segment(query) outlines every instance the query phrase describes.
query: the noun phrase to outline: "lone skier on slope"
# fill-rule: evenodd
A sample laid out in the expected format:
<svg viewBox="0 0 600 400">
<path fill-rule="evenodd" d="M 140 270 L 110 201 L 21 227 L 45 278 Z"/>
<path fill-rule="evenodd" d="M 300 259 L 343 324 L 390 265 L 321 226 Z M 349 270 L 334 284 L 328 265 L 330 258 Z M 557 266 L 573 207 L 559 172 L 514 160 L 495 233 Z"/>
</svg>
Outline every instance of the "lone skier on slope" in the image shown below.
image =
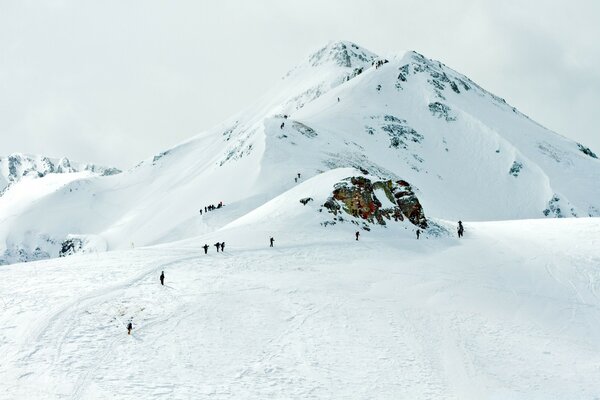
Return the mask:
<svg viewBox="0 0 600 400">
<path fill-rule="evenodd" d="M 162 271 L 160 277 L 160 282 L 162 283 L 160 284 L 164 286 L 164 280 L 165 276 L 164 275 L 164 271 Z"/>
<path fill-rule="evenodd" d="M 356 240 L 357 242 L 359 239 L 360 232 L 358 231 L 357 230 L 355 234 Z"/>
<path fill-rule="evenodd" d="M 209 247 L 206 243 L 205 245 L 201 247 L 204 249 L 206 255 Z"/>
<path fill-rule="evenodd" d="M 132 322 L 130 321 L 127 326 L 128 334 L 129 335 L 131 335 L 132 327 Z"/>
<path fill-rule="evenodd" d="M 416 234 L 417 239 L 419 239 L 421 233 L 420 229 L 417 229 Z"/>
<path fill-rule="evenodd" d="M 458 233 L 458 237 L 460 238 L 462 237 L 464 232 L 464 228 L 461 221 L 458 222 L 458 227 L 457 229 Z"/>
<path fill-rule="evenodd" d="M 270 247 L 273 247 L 274 242 L 274 238 L 272 237 L 270 237 Z"/>
</svg>

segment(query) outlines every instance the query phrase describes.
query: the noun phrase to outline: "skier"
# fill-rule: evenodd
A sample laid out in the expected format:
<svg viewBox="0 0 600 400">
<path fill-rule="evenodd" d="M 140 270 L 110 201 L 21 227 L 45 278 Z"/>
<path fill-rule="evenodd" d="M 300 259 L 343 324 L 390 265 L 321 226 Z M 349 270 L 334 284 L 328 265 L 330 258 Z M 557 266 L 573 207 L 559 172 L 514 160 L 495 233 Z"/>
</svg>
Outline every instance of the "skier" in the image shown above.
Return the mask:
<svg viewBox="0 0 600 400">
<path fill-rule="evenodd" d="M 201 216 L 203 212 L 201 208 L 199 211 Z"/>
<path fill-rule="evenodd" d="M 298 179 L 298 178 L 295 177 L 294 180 L 295 178 L 295 183 L 297 183 Z"/>
<path fill-rule="evenodd" d="M 462 237 L 464 232 L 464 228 L 461 221 L 458 222 L 458 227 L 457 229 L 458 233 L 458 237 L 460 238 Z"/>
<path fill-rule="evenodd" d="M 340 98 L 338 96 L 337 101 L 340 102 Z"/>
<path fill-rule="evenodd" d="M 218 242 L 213 245 L 216 247 L 217 251 L 218 254 L 220 247 L 220 243 Z"/>
<path fill-rule="evenodd" d="M 283 129 L 285 124 L 283 121 L 280 126 L 280 129 Z"/>
<path fill-rule="evenodd" d="M 416 234 L 417 239 L 419 239 L 421 231 L 419 230 L 421 229 L 417 229 Z"/>
<path fill-rule="evenodd" d="M 208 211 L 206 205 L 204 208 L 204 212 L 207 212 Z"/>
<path fill-rule="evenodd" d="M 225 244 L 225 242 L 222 242 L 221 245 L 221 252 L 224 252 Z"/>
<path fill-rule="evenodd" d="M 206 243 L 204 246 L 201 247 L 204 248 L 205 253 L 206 255 L 209 247 Z"/>
<path fill-rule="evenodd" d="M 360 235 L 359 231 L 356 231 L 355 235 L 356 239 L 357 242 L 359 239 L 359 235 Z"/>
<path fill-rule="evenodd" d="M 160 284 L 164 286 L 164 280 L 165 276 L 164 275 L 164 271 L 162 271 L 160 277 L 160 282 L 162 283 Z"/>
<path fill-rule="evenodd" d="M 132 322 L 130 321 L 127 326 L 128 334 L 129 335 L 131 335 L 132 327 Z"/>
<path fill-rule="evenodd" d="M 274 242 L 274 238 L 272 237 L 270 237 L 270 247 L 273 247 Z"/>
<path fill-rule="evenodd" d="M 297 178 L 300 179 L 301 178 L 301 174 L 299 173 L 297 173 Z"/>
</svg>

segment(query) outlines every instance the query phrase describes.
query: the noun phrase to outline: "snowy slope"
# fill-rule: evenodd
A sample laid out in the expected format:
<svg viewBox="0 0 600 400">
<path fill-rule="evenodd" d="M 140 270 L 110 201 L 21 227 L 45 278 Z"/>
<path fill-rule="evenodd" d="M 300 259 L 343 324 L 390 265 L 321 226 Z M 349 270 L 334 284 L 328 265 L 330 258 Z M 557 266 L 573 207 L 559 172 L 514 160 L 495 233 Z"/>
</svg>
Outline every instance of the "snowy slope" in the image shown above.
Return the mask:
<svg viewBox="0 0 600 400">
<path fill-rule="evenodd" d="M 0 398 L 15 399 L 160 399 L 213 398 L 217 399 L 314 398 L 359 399 L 591 399 L 599 396 L 600 322 L 600 259 L 597 252 L 600 224 L 599 218 L 528 220 L 466 224 L 466 239 L 388 235 L 383 229 L 365 233 L 355 242 L 350 226 L 318 236 L 306 221 L 305 206 L 290 210 L 287 229 L 276 236 L 275 248 L 268 248 L 269 224 L 260 224 L 261 216 L 229 226 L 226 230 L 170 245 L 0 267 L 0 352 Z M 199 246 L 225 240 L 226 252 L 218 255 L 212 247 L 205 256 Z M 161 287 L 157 278 L 164 270 L 167 286 Z M 125 326 L 132 319 L 133 335 L 127 336 Z M 279 204 L 264 205 L 275 210 Z"/>
<path fill-rule="evenodd" d="M 10 195 L 11 188 L 0 199 L 0 258 L 3 262 L 57 255 L 64 239 L 73 234 L 98 238 L 110 250 L 163 243 L 217 231 L 268 202 L 274 201 L 296 186 L 295 178 L 301 172 L 301 183 L 326 171 L 356 167 L 383 179 L 402 179 L 412 184 L 428 218 L 447 220 L 503 220 L 524 218 L 600 216 L 600 162 L 592 151 L 544 128 L 466 78 L 442 64 L 411 51 L 385 60 L 350 42 L 334 42 L 315 53 L 284 77 L 278 86 L 252 106 L 222 124 L 148 160 L 122 174 L 104 177 L 84 176 L 41 190 L 28 190 Z M 223 201 L 225 208 L 200 216 L 200 208 Z"/>
</svg>

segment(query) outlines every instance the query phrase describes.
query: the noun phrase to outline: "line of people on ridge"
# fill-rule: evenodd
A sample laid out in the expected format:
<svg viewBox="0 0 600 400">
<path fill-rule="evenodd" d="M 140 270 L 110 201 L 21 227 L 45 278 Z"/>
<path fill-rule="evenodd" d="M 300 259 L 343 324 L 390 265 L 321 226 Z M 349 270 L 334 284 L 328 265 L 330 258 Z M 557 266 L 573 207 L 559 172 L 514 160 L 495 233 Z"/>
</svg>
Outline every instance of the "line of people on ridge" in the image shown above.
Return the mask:
<svg viewBox="0 0 600 400">
<path fill-rule="evenodd" d="M 462 221 L 458 221 L 457 233 L 459 238 L 462 238 L 464 234 L 464 227 Z M 213 245 L 216 247 L 218 254 L 219 250 L 224 253 L 225 246 L 225 242 L 218 242 Z M 127 327 L 128 335 L 130 335 L 133 328 L 132 321 L 129 321 Z M 164 286 L 164 282 L 165 278 L 164 271 L 162 271 L 159 279 L 162 286 Z M 269 247 L 274 247 L 275 239 L 271 236 L 269 239 Z M 416 229 L 416 236 L 419 240 L 422 231 L 420 229 Z M 358 241 L 360 236 L 360 232 L 356 230 L 355 235 L 355 240 Z M 207 244 L 201 247 L 204 249 L 206 255 L 210 246 Z"/>
<path fill-rule="evenodd" d="M 458 225 L 457 230 L 458 238 L 462 238 L 464 234 L 464 227 L 462 223 L 462 221 L 458 221 Z M 416 236 L 417 240 L 420 239 L 420 236 L 422 232 L 420 229 L 417 229 L 416 232 Z M 355 233 L 355 240 L 358 241 L 359 239 L 360 233 L 361 232 L 357 231 Z"/>
<path fill-rule="evenodd" d="M 376 70 L 384 64 L 390 62 L 386 59 L 380 59 L 372 62 L 372 66 L 375 66 Z"/>
<path fill-rule="evenodd" d="M 211 211 L 222 208 L 224 206 L 222 201 L 220 201 L 216 206 L 214 205 L 209 205 L 204 207 L 204 213 L 206 213 L 209 211 Z M 199 211 L 200 215 L 204 214 L 203 213 L 202 207 Z"/>
</svg>

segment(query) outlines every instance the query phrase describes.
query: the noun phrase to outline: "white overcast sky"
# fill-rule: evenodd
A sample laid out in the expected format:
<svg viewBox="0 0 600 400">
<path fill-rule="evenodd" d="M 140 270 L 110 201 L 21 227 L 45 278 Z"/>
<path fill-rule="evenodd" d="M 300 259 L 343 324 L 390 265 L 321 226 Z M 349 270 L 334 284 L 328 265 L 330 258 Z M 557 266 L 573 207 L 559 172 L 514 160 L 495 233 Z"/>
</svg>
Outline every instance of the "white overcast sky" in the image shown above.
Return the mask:
<svg viewBox="0 0 600 400">
<path fill-rule="evenodd" d="M 264 0 L 172 1 L 0 0 L 0 156 L 15 152 L 34 153 L 126 168 L 210 127 L 252 103 L 309 53 L 332 40 L 349 40 L 381 55 L 413 50 L 440 61 L 466 75 L 540 123 L 561 134 L 581 142 L 600 153 L 600 0 L 549 1 L 425 0 Z"/>
</svg>

